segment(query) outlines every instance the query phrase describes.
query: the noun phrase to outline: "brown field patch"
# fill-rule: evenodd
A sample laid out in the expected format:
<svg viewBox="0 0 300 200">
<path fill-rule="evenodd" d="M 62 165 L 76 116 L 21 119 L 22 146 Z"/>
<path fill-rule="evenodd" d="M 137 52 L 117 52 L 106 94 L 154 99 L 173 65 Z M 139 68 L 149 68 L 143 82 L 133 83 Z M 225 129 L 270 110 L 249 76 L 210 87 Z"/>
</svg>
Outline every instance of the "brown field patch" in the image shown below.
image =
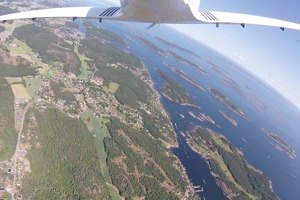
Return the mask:
<svg viewBox="0 0 300 200">
<path fill-rule="evenodd" d="M 15 97 L 15 98 L 26 99 L 31 99 L 31 97 L 26 89 L 23 84 L 15 84 L 11 85 L 12 90 Z"/>
</svg>

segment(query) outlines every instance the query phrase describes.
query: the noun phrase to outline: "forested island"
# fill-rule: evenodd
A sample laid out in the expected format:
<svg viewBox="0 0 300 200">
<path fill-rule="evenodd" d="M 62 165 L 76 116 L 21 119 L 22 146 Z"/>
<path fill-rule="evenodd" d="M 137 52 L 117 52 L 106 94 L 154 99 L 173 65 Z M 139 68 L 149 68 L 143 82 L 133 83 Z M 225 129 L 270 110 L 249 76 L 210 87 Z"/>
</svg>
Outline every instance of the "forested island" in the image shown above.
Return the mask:
<svg viewBox="0 0 300 200">
<path fill-rule="evenodd" d="M 226 106 L 231 110 L 242 117 L 242 118 L 246 119 L 246 117 L 244 113 L 241 109 L 237 107 L 223 94 L 219 91 L 213 88 L 209 87 L 208 88 L 208 89 L 213 95 L 214 96 L 219 100 Z"/>
<path fill-rule="evenodd" d="M 179 61 L 185 64 L 188 64 L 197 70 L 201 73 L 205 75 L 208 75 L 207 72 L 204 71 L 201 67 L 190 61 L 186 59 L 171 51 L 168 52 Z"/>
<path fill-rule="evenodd" d="M 293 159 L 295 159 L 297 156 L 294 149 L 285 141 L 278 136 L 263 128 L 262 127 L 262 132 L 267 135 L 270 139 L 271 139 L 276 143 L 270 142 L 272 146 L 279 150 L 280 151 L 284 153 L 288 156 Z"/>
<path fill-rule="evenodd" d="M 222 114 L 223 117 L 229 121 L 232 125 L 237 126 L 238 125 L 236 120 L 235 120 L 232 118 L 227 114 L 223 111 L 219 110 L 220 114 Z"/>
<path fill-rule="evenodd" d="M 138 36 L 135 37 L 137 38 L 148 47 L 159 54 L 165 57 L 169 56 L 167 55 L 169 54 L 165 51 L 156 46 L 154 43 L 150 42 L 150 41 Z"/>
<path fill-rule="evenodd" d="M 198 58 L 202 58 L 201 57 L 192 51 L 184 48 L 178 45 L 168 41 L 156 36 L 155 38 L 157 39 L 164 44 L 165 44 L 173 48 L 176 48 L 181 51 L 189 54 L 194 56 Z"/>
<path fill-rule="evenodd" d="M 243 199 L 243 200 L 252 199 L 279 199 L 273 191 L 270 179 L 263 173 L 247 163 L 238 149 L 231 144 L 223 135 L 216 134 L 211 130 L 206 128 L 198 127 L 195 129 L 197 130 L 186 133 L 188 143 L 192 148 L 195 151 L 205 158 L 210 168 L 212 174 L 225 195 L 230 199 L 238 200 Z"/>
<path fill-rule="evenodd" d="M 205 90 L 202 86 L 201 87 L 198 83 L 188 76 L 183 72 L 179 70 L 171 65 L 167 63 L 162 63 L 166 66 L 171 69 L 171 70 L 182 78 L 184 79 L 190 83 L 203 91 L 205 91 Z"/>
<path fill-rule="evenodd" d="M 160 69 L 156 69 L 157 73 L 164 79 L 165 83 L 161 90 L 161 94 L 167 98 L 168 99 L 177 103 L 181 105 L 185 105 L 190 106 L 199 107 L 196 103 L 189 95 L 185 90 L 182 85 L 181 85 Z"/>
</svg>

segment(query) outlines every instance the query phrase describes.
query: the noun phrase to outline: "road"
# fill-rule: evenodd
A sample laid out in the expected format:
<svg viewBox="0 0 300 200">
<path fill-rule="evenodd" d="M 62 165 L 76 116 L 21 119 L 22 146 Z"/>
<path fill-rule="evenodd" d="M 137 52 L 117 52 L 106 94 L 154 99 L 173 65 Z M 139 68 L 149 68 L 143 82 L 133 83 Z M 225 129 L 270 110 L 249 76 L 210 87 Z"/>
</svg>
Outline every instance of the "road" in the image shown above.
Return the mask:
<svg viewBox="0 0 300 200">
<path fill-rule="evenodd" d="M 12 198 L 13 200 L 15 199 L 14 194 L 15 196 L 16 179 L 17 175 L 17 163 L 19 148 L 20 143 L 21 139 L 21 137 L 23 129 L 25 117 L 27 111 L 31 104 L 32 103 L 28 103 L 25 108 L 23 114 L 22 118 L 21 125 L 20 129 L 18 133 L 18 138 L 16 146 L 16 149 L 14 154 L 11 159 L 13 164 L 12 167 L 13 180 L 12 191 Z"/>
</svg>

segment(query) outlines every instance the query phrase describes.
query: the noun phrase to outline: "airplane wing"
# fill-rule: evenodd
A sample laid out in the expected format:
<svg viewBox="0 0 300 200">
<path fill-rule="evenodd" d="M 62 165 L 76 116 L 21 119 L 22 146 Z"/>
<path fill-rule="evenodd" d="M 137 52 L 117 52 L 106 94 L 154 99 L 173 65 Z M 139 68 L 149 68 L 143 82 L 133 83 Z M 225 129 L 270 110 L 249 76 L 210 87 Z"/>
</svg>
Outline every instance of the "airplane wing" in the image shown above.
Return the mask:
<svg viewBox="0 0 300 200">
<path fill-rule="evenodd" d="M 242 14 L 224 12 L 208 11 L 198 11 L 194 9 L 191 9 L 192 12 L 195 18 L 205 23 L 211 23 L 215 24 L 219 27 L 219 24 L 239 24 L 244 27 L 247 25 L 260 25 L 265 26 L 278 27 L 282 29 L 283 30 L 286 28 L 291 29 L 300 30 L 300 24 L 295 23 L 277 19 L 271 18 L 252 15 Z"/>
<path fill-rule="evenodd" d="M 122 15 L 120 10 L 122 9 L 119 7 L 67 7 L 65 8 L 55 8 L 38 10 L 34 10 L 16 13 L 0 16 L 0 21 L 4 22 L 8 20 L 23 19 L 33 19 L 33 20 L 37 18 L 74 18 L 72 19 L 81 18 L 100 19 L 114 19 Z"/>
</svg>

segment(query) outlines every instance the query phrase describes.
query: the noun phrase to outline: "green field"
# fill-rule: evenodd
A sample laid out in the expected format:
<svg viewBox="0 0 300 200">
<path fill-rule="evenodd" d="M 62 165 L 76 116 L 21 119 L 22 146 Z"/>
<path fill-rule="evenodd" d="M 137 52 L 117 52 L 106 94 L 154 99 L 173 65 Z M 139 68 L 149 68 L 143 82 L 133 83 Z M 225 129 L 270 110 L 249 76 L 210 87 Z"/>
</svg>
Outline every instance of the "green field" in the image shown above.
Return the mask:
<svg viewBox="0 0 300 200">
<path fill-rule="evenodd" d="M 108 87 L 104 86 L 101 88 L 107 93 L 114 93 L 112 94 L 116 93 L 120 85 L 119 84 L 114 82 L 110 82 Z"/>
<path fill-rule="evenodd" d="M 106 154 L 104 145 L 103 141 L 105 137 L 109 137 L 110 139 L 110 135 L 105 124 L 106 123 L 110 121 L 109 119 L 100 118 L 96 118 L 90 111 L 86 111 L 86 112 L 82 114 L 83 121 L 84 121 L 91 133 L 95 134 L 94 135 L 96 146 L 97 153 L 100 161 L 101 170 L 106 182 L 109 189 L 109 191 L 111 195 L 114 199 L 120 199 L 119 195 L 116 192 L 112 186 L 111 187 L 112 182 L 110 177 L 108 168 L 106 164 L 107 154 Z"/>
<path fill-rule="evenodd" d="M 36 95 L 36 91 L 38 91 L 42 83 L 42 80 L 39 78 L 29 78 L 25 77 L 22 79 L 24 79 L 26 84 L 26 88 L 32 98 L 33 97 L 35 99 L 39 97 Z"/>
</svg>

